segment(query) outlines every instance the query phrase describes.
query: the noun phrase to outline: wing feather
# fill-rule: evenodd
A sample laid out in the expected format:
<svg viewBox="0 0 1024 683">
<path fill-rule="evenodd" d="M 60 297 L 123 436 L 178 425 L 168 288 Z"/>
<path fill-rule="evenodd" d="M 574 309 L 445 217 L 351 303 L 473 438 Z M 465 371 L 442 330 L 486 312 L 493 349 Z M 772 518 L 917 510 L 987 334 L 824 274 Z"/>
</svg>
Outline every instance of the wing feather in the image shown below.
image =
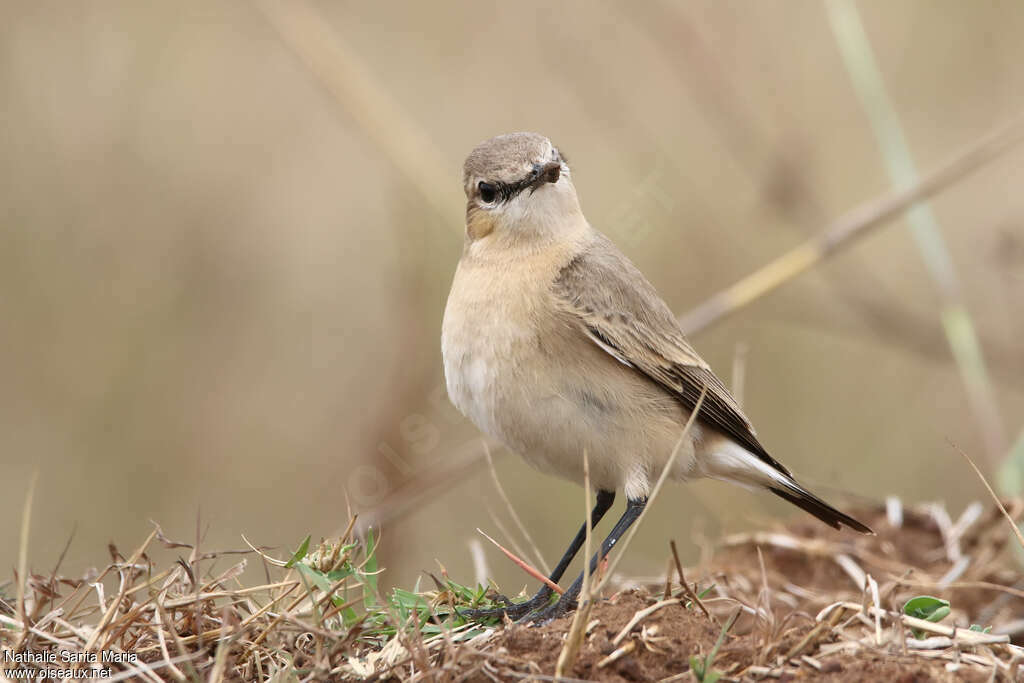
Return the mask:
<svg viewBox="0 0 1024 683">
<path fill-rule="evenodd" d="M 705 385 L 707 393 L 698 418 L 729 436 L 771 466 L 789 476 L 788 470 L 769 455 L 758 440 L 751 424 L 727 389 L 687 341 L 672 312 L 638 269 L 603 235 L 598 234 L 594 241 L 561 269 L 554 283 L 554 295 L 570 321 L 599 347 L 620 362 L 647 376 L 692 411 Z"/>
</svg>

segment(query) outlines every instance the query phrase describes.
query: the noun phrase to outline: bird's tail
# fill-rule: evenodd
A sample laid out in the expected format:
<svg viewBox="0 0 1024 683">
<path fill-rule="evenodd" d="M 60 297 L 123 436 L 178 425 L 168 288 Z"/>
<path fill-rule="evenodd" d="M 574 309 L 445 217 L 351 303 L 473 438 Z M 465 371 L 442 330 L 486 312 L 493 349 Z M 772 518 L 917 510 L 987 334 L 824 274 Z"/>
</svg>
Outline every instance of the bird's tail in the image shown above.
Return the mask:
<svg viewBox="0 0 1024 683">
<path fill-rule="evenodd" d="M 795 480 L 787 470 L 774 460 L 756 455 L 734 441 L 722 441 L 710 450 L 700 464 L 703 475 L 750 487 L 765 488 L 780 497 L 801 508 L 837 530 L 844 525 L 856 531 L 867 534 L 874 533 L 869 527 L 836 509 L 807 490 Z"/>
<path fill-rule="evenodd" d="M 874 534 L 873 530 L 864 524 L 833 507 L 804 488 L 794 480 L 787 477 L 788 481 L 784 480 L 775 480 L 768 488 L 771 492 L 806 511 L 820 520 L 836 529 L 840 529 L 842 525 L 864 534 Z"/>
</svg>

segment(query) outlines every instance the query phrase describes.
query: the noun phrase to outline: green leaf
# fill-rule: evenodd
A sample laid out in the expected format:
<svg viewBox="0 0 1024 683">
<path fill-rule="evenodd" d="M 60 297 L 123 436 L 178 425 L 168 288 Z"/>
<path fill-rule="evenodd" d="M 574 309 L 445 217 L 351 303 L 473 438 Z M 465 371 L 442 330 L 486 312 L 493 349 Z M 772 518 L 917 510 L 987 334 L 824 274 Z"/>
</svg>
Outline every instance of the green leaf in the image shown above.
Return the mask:
<svg viewBox="0 0 1024 683">
<path fill-rule="evenodd" d="M 300 562 L 306 556 L 310 542 L 312 536 L 308 535 L 307 536 L 292 556 L 290 560 L 284 566 L 288 568 L 294 567 L 296 563 Z"/>
<path fill-rule="evenodd" d="M 358 614 L 352 606 L 343 609 L 341 613 L 343 618 L 343 622 L 346 627 L 349 627 L 356 622 L 359 618 Z"/>
<path fill-rule="evenodd" d="M 347 563 L 340 568 L 330 572 L 325 575 L 330 582 L 336 582 L 353 575 L 355 570 Z"/>
<path fill-rule="evenodd" d="M 323 573 L 316 570 L 301 562 L 294 566 L 298 571 L 314 584 L 316 587 L 325 592 L 329 589 L 331 582 Z"/>
<path fill-rule="evenodd" d="M 397 607 L 408 609 L 426 609 L 430 606 L 423 596 L 403 589 L 395 588 L 392 594 L 392 603 Z"/>
<path fill-rule="evenodd" d="M 702 681 L 704 674 L 704 663 L 702 659 L 695 655 L 691 655 L 689 658 L 689 662 L 691 670 L 698 681 Z"/>
<path fill-rule="evenodd" d="M 716 670 L 710 667 L 710 663 L 696 656 L 690 656 L 689 661 L 691 670 L 698 682 L 703 683 L 715 683 L 720 679 L 722 674 Z"/>
<path fill-rule="evenodd" d="M 931 596 L 917 596 L 907 601 L 903 607 L 903 611 L 905 615 L 936 623 L 940 621 L 950 614 L 950 605 L 949 601 Z"/>
<path fill-rule="evenodd" d="M 909 616 L 935 623 L 939 622 L 951 613 L 949 601 L 943 599 L 925 595 L 915 597 L 907 601 L 903 608 L 903 613 Z M 912 629 L 913 635 L 919 639 L 926 637 L 925 633 L 919 629 Z"/>
<path fill-rule="evenodd" d="M 984 627 L 979 624 L 972 624 L 969 628 L 970 632 L 971 631 L 982 633 L 988 633 L 992 631 L 992 626 L 984 626 Z"/>
</svg>

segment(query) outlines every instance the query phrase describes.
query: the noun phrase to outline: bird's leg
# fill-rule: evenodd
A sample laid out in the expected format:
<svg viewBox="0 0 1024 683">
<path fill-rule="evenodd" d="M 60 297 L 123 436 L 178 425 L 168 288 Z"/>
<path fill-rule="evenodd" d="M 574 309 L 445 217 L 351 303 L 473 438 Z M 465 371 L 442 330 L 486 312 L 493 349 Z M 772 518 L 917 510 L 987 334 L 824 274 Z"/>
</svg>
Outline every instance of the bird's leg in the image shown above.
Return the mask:
<svg viewBox="0 0 1024 683">
<path fill-rule="evenodd" d="M 465 610 L 460 613 L 470 619 L 479 619 L 507 615 L 512 619 L 517 619 L 531 612 L 535 611 L 548 605 L 553 590 L 543 583 L 537 593 L 527 601 L 520 603 L 510 603 L 507 607 L 487 610 Z M 559 581 L 567 568 L 585 542 L 587 530 L 585 521 L 579 531 L 565 552 L 549 578 L 554 584 Z M 590 525 L 591 531 L 597 525 L 614 502 L 616 492 L 601 490 L 597 492 L 594 506 L 590 516 Z"/>
<path fill-rule="evenodd" d="M 600 549 L 591 560 L 590 569 L 591 577 L 595 573 L 599 562 L 604 558 L 633 523 L 639 518 L 647 504 L 647 498 L 628 500 L 626 510 L 602 544 Z M 539 626 L 564 615 L 576 607 L 577 601 L 581 590 L 584 576 L 582 572 L 569 589 L 562 595 L 556 603 L 531 614 L 525 619 Z"/>
</svg>

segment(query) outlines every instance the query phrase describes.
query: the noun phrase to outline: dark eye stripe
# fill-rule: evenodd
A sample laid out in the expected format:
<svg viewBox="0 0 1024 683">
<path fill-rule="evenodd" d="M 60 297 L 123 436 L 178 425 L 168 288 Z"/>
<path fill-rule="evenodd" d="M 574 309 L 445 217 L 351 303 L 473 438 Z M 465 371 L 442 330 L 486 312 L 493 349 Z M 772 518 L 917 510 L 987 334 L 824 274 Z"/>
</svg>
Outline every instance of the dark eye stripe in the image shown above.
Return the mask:
<svg viewBox="0 0 1024 683">
<path fill-rule="evenodd" d="M 532 174 L 516 182 L 512 183 L 506 183 L 500 182 L 492 183 L 497 191 L 499 203 L 508 202 L 529 186 L 535 180 Z"/>
<path fill-rule="evenodd" d="M 507 202 L 532 185 L 536 179 L 535 173 L 531 173 L 520 180 L 513 183 L 508 183 L 497 181 L 492 182 L 484 181 L 495 189 L 497 196 L 495 202 L 488 202 L 488 204 L 494 205 Z M 563 166 L 567 163 L 564 156 L 556 149 L 552 149 L 552 156 L 562 162 Z"/>
</svg>

